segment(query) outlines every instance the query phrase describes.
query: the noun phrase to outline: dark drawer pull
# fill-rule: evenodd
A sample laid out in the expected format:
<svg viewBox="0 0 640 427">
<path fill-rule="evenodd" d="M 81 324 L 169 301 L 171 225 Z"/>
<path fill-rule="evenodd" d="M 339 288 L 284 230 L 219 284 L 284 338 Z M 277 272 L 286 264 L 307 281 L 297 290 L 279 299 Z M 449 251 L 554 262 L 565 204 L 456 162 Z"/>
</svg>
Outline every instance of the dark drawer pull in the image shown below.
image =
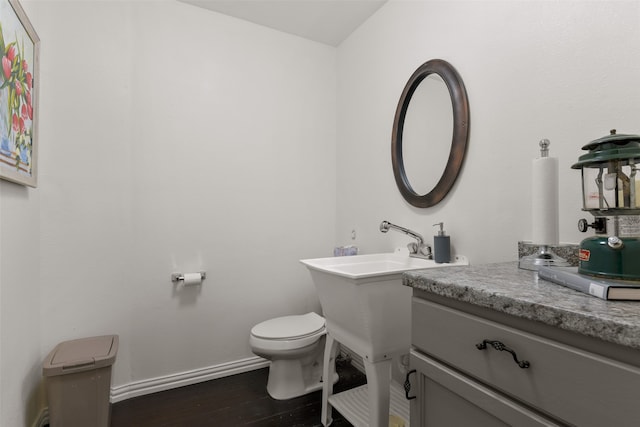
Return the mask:
<svg viewBox="0 0 640 427">
<path fill-rule="evenodd" d="M 409 393 L 411 389 L 411 383 L 409 377 L 411 374 L 416 373 L 415 369 L 408 372 L 407 372 L 404 384 L 405 396 L 407 400 L 411 400 L 416 398 L 416 396 L 409 396 Z"/>
<path fill-rule="evenodd" d="M 476 344 L 477 349 L 482 350 L 486 349 L 488 343 L 495 349 L 499 351 L 505 351 L 509 352 L 512 356 L 514 360 L 520 368 L 525 369 L 530 367 L 530 363 L 525 360 L 518 360 L 517 356 L 514 350 L 511 349 L 499 341 L 487 340 L 486 339 L 481 342 L 483 343 Z"/>
</svg>

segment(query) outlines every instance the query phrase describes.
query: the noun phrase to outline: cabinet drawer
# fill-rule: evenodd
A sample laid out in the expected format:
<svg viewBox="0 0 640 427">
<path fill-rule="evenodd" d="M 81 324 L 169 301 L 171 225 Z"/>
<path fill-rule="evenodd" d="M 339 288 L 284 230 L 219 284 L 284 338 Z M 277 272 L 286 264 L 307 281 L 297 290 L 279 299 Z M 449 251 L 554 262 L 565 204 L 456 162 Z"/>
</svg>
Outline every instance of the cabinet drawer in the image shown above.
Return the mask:
<svg viewBox="0 0 640 427">
<path fill-rule="evenodd" d="M 640 369 L 568 346 L 491 321 L 414 297 L 412 308 L 412 344 L 421 351 L 475 378 L 488 385 L 567 423 L 582 426 L 640 426 L 640 406 L 637 402 L 640 391 Z M 480 350 L 475 346 L 485 340 L 498 341 L 514 351 L 519 361 L 529 361 L 529 368 L 521 368 L 508 351 L 498 351 L 490 344 L 484 349 Z"/>
<path fill-rule="evenodd" d="M 411 423 L 420 426 L 439 427 L 462 426 L 485 427 L 513 426 L 522 427 L 559 427 L 559 425 L 489 388 L 413 349 L 410 353 L 410 366 L 417 371 L 411 385 L 411 391 L 418 396 L 412 402 Z"/>
</svg>

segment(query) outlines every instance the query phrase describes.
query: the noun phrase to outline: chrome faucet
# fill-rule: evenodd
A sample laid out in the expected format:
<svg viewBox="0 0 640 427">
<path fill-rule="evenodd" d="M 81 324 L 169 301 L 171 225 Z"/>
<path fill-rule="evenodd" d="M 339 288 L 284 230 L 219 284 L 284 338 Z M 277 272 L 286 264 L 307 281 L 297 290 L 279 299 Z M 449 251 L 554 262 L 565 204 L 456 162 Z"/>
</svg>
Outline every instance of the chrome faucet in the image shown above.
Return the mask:
<svg viewBox="0 0 640 427">
<path fill-rule="evenodd" d="M 412 257 L 427 259 L 431 259 L 433 258 L 431 246 L 425 243 L 423 237 L 419 234 L 413 231 L 403 227 L 395 225 L 387 221 L 383 221 L 380 225 L 380 231 L 385 233 L 392 229 L 402 232 L 416 239 L 416 242 L 412 242 L 408 244 L 409 254 Z"/>
</svg>

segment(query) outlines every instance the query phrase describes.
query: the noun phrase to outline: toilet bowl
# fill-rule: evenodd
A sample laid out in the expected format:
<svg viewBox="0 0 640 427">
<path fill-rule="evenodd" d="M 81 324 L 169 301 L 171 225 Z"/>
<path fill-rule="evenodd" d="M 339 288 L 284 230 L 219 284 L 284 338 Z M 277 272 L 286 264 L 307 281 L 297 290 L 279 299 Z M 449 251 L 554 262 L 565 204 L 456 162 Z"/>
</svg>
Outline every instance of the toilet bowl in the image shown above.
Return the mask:
<svg viewBox="0 0 640 427">
<path fill-rule="evenodd" d="M 302 315 L 287 316 L 271 319 L 260 323 L 251 328 L 250 345 L 253 353 L 271 361 L 269 371 L 267 390 L 270 396 L 275 399 L 282 400 L 297 397 L 321 389 L 322 384 L 323 357 L 326 331 L 325 326 L 325 319 L 313 312 Z M 333 382 L 338 381 L 336 375 Z"/>
</svg>

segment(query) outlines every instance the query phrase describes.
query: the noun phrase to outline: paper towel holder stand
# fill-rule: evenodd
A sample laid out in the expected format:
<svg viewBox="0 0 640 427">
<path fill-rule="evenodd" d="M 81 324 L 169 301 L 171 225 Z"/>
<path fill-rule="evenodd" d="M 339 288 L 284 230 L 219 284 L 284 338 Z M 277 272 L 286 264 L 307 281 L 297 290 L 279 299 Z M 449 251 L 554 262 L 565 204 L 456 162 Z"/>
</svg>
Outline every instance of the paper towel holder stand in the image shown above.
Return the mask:
<svg viewBox="0 0 640 427">
<path fill-rule="evenodd" d="M 552 267 L 567 267 L 571 265 L 564 259 L 555 254 L 550 248 L 549 245 L 540 245 L 536 253 L 522 257 L 519 261 L 519 268 L 528 270 L 537 271 L 541 266 Z"/>
<path fill-rule="evenodd" d="M 172 273 L 171 276 L 171 281 L 174 283 L 184 282 L 185 276 L 183 273 Z M 206 272 L 201 271 L 199 273 L 201 277 L 201 281 L 202 280 L 206 279 Z"/>
<path fill-rule="evenodd" d="M 550 245 L 546 244 L 540 244 L 536 253 L 522 257 L 519 261 L 519 268 L 528 270 L 537 271 L 542 266 L 552 267 L 555 266 L 570 266 L 570 264 L 564 259 L 555 254 L 550 248 Z M 540 154 L 542 158 L 549 156 L 549 149 L 550 141 L 547 139 L 543 139 L 539 142 L 540 150 Z"/>
</svg>

